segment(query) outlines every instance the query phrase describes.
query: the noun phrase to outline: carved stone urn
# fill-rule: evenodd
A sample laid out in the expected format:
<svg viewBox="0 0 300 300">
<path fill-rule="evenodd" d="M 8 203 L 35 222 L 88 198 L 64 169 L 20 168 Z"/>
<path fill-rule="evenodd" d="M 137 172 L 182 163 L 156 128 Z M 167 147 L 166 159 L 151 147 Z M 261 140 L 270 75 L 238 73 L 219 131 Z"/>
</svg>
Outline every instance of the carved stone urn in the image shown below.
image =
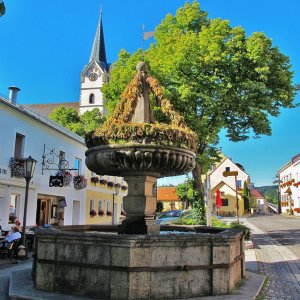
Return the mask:
<svg viewBox="0 0 300 300">
<path fill-rule="evenodd" d="M 99 175 L 110 175 L 123 176 L 128 185 L 128 195 L 124 197 L 123 208 L 126 213 L 126 218 L 118 228 L 118 233 L 133 234 L 159 233 L 159 225 L 155 223 L 156 196 L 152 193 L 158 177 L 172 176 L 184 174 L 193 170 L 195 163 L 196 134 L 186 126 L 183 119 L 174 109 L 169 100 L 164 98 L 162 89 L 157 80 L 148 75 L 146 64 L 141 62 L 137 66 L 137 74 L 126 88 L 119 103 L 111 117 L 102 126 L 85 137 L 89 149 L 86 152 L 86 164 L 89 169 Z M 157 123 L 151 108 L 150 91 L 154 95 L 157 106 L 165 116 L 169 123 Z"/>
</svg>

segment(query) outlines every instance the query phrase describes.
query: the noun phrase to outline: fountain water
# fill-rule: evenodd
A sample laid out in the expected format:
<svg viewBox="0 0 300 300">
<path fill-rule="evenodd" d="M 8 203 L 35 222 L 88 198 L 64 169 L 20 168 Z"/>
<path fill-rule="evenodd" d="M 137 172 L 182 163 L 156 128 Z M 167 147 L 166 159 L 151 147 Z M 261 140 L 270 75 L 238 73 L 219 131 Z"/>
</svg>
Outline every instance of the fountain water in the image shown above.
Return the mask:
<svg viewBox="0 0 300 300">
<path fill-rule="evenodd" d="M 128 184 L 128 194 L 124 199 L 124 207 L 127 217 L 119 226 L 86 225 L 82 226 L 65 226 L 54 230 L 48 229 L 37 229 L 36 257 L 34 261 L 33 276 L 37 289 L 71 294 L 100 299 L 184 299 L 208 295 L 224 294 L 230 292 L 245 274 L 244 258 L 243 232 L 238 230 L 228 230 L 197 226 L 192 227 L 178 226 L 162 226 L 162 230 L 174 230 L 188 232 L 184 234 L 159 234 L 160 227 L 155 221 L 156 198 L 152 193 L 157 178 L 166 176 L 184 174 L 192 170 L 195 164 L 196 135 L 186 125 L 183 119 L 174 109 L 169 100 L 164 98 L 162 90 L 157 80 L 148 75 L 146 63 L 138 63 L 137 74 L 125 90 L 121 100 L 111 118 L 102 126 L 87 136 L 86 164 L 89 169 L 98 174 L 123 176 Z M 166 124 L 157 123 L 152 113 L 150 91 L 154 94 L 157 104 L 170 122 Z"/>
</svg>

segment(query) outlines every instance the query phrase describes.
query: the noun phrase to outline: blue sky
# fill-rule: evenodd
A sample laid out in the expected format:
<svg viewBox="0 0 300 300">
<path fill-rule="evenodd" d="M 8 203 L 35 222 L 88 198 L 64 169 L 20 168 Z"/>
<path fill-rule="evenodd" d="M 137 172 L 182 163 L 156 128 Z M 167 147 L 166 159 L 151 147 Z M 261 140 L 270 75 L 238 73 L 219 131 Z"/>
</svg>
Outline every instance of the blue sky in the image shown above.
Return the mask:
<svg viewBox="0 0 300 300">
<path fill-rule="evenodd" d="M 18 102 L 22 104 L 79 101 L 80 72 L 88 61 L 99 16 L 100 0 L 81 1 L 77 0 L 29 0 L 23 1 L 5 0 L 7 11 L 5 16 L 0 19 L 0 93 L 7 96 L 9 86 L 15 85 L 21 88 Z M 233 0 L 200 0 L 200 8 L 208 12 L 211 18 L 219 17 L 230 20 L 232 26 L 242 25 L 249 35 L 255 31 L 263 31 L 283 53 L 290 57 L 294 72 L 294 82 L 300 83 L 300 24 L 299 20 L 300 1 L 292 0 L 253 0 L 249 1 Z M 279 118 L 272 119 L 273 136 L 236 143 L 229 142 L 222 132 L 220 144 L 224 153 L 234 161 L 243 165 L 256 185 L 272 184 L 276 171 L 293 156 L 300 152 L 300 131 L 297 123 L 300 115 L 300 107 L 292 110 L 283 110 Z M 184 0 L 153 0 L 149 1 L 127 0 L 102 0 L 104 31 L 108 61 L 113 63 L 122 47 L 131 53 L 142 46 L 142 24 L 145 24 L 145 31 L 152 31 L 168 13 L 174 14 L 177 9 L 184 4 Z M 160 184 L 174 183 L 184 180 L 184 176 L 179 179 L 167 178 L 160 180 Z M 145 43 L 146 48 L 154 40 L 150 40 Z"/>
</svg>

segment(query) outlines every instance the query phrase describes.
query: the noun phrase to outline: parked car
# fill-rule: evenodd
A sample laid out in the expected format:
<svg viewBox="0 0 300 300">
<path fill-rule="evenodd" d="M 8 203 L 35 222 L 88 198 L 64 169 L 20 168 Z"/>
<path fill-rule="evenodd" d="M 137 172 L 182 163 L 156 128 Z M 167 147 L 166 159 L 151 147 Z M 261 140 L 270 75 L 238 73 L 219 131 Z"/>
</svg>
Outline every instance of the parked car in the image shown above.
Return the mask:
<svg viewBox="0 0 300 300">
<path fill-rule="evenodd" d="M 182 210 L 170 210 L 172 211 L 167 211 L 162 213 L 156 220 L 157 224 L 167 224 L 173 221 L 178 220 L 181 214 Z"/>
</svg>

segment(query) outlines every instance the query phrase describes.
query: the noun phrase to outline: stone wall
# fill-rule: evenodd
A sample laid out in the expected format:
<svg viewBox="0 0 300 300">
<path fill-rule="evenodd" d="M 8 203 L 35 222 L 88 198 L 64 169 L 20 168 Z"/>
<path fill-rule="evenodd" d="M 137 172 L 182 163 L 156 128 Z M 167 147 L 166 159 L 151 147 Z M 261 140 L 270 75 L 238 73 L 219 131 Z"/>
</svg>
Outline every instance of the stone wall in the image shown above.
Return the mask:
<svg viewBox="0 0 300 300">
<path fill-rule="evenodd" d="M 36 233 L 36 257 L 34 263 L 34 278 L 37 289 L 55 292 L 85 296 L 102 299 L 184 299 L 212 294 L 216 295 L 229 293 L 241 279 L 245 272 L 243 240 L 243 233 L 239 230 L 215 231 L 211 234 L 207 233 L 208 229 L 202 228 L 205 233 L 201 234 L 193 232 L 186 234 L 138 235 L 120 235 L 87 230 L 87 225 L 84 232 L 69 231 L 73 228 L 69 226 L 67 231 L 44 229 L 39 229 Z M 193 231 L 200 232 L 201 227 L 194 227 Z"/>
</svg>

